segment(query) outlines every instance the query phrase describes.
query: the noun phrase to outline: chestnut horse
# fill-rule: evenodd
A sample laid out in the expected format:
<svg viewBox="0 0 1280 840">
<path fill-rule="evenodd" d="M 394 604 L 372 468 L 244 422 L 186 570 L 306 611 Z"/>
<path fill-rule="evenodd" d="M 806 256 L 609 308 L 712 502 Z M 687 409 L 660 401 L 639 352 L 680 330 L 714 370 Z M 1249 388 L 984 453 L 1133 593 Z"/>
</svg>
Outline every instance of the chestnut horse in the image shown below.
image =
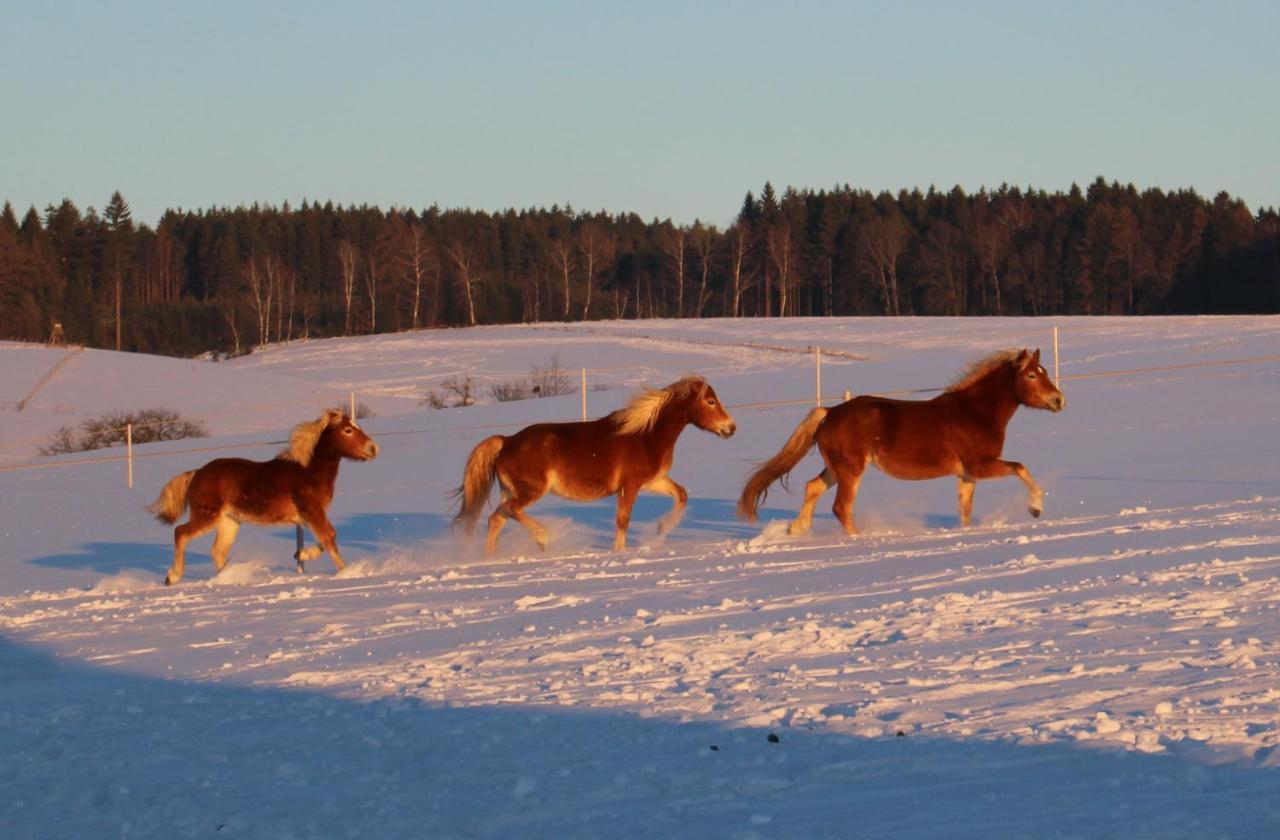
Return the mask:
<svg viewBox="0 0 1280 840">
<path fill-rule="evenodd" d="M 1067 402 L 1040 362 L 1040 350 L 999 352 L 975 363 L 939 396 L 921 402 L 871 396 L 859 396 L 830 409 L 816 407 L 797 428 L 782 450 L 750 475 L 738 504 L 738 516 L 753 522 L 772 482 L 785 478 L 816 442 L 826 468 L 806 484 L 804 501 L 788 532 L 796 536 L 808 532 L 818 498 L 834 483 L 838 487 L 833 512 L 849 535 L 858 534 L 852 515 L 859 483 L 868 462 L 895 478 L 915 481 L 957 475 L 961 525 L 970 525 L 975 481 L 1016 475 L 1027 487 L 1029 512 L 1037 518 L 1043 509 L 1043 493 L 1023 464 L 1001 459 L 1007 423 L 1020 405 L 1059 412 Z"/>
<path fill-rule="evenodd" d="M 593 501 L 612 495 L 617 495 L 615 550 L 624 550 L 631 512 L 638 493 L 645 490 L 673 497 L 674 508 L 659 521 L 658 534 L 665 534 L 679 522 L 687 502 L 687 491 L 667 476 L 678 437 L 688 423 L 727 439 L 737 428 L 710 385 L 700 377 L 686 377 L 663 389 L 644 389 L 626 407 L 594 421 L 533 424 L 511 436 L 493 435 L 474 447 L 467 462 L 462 486 L 454 492 L 461 500 L 461 509 L 454 521 L 470 535 L 490 495 L 495 478 L 501 486 L 502 500 L 490 516 L 485 551 L 494 553 L 501 530 L 510 517 L 527 528 L 540 548 L 548 546 L 546 528 L 523 510 L 548 492 L 576 501 Z"/>
<path fill-rule="evenodd" d="M 325 512 L 332 499 L 341 457 L 367 461 L 377 457 L 378 446 L 354 421 L 339 410 L 330 410 L 318 419 L 296 425 L 287 449 L 271 461 L 260 462 L 237 458 L 217 458 L 198 469 L 177 475 L 165 486 L 156 502 L 147 508 L 161 522 L 172 525 L 189 505 L 190 519 L 174 529 L 175 554 L 173 565 L 165 579 L 166 586 L 178 583 L 184 574 L 184 550 L 188 541 L 216 527 L 212 556 L 216 569 L 221 572 L 242 521 L 265 525 L 292 523 L 308 525 L 320 545 L 296 552 L 297 570 L 302 573 L 305 562 L 328 550 L 338 570 L 345 567 L 335 542 L 336 532 Z"/>
</svg>

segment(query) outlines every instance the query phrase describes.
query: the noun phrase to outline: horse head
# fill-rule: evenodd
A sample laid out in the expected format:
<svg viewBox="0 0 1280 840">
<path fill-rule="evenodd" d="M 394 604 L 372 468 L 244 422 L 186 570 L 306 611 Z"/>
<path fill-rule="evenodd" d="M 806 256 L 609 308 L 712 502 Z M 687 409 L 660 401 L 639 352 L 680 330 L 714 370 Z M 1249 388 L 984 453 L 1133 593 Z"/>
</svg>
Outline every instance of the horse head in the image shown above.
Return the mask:
<svg viewBox="0 0 1280 840">
<path fill-rule="evenodd" d="M 698 388 L 691 388 L 688 398 L 688 420 L 699 428 L 725 438 L 732 437 L 736 430 L 736 423 L 719 400 L 714 389 L 702 379 Z"/>
<path fill-rule="evenodd" d="M 1056 412 L 1060 411 L 1066 406 L 1066 399 L 1040 362 L 1040 349 L 1033 352 L 1023 349 L 1011 362 L 1015 375 L 1015 392 L 1019 403 L 1028 407 Z"/>
<path fill-rule="evenodd" d="M 372 460 L 378 456 L 379 447 L 352 418 L 340 411 L 331 409 L 325 415 L 326 425 L 318 448 L 326 445 L 341 457 L 363 461 Z"/>
</svg>

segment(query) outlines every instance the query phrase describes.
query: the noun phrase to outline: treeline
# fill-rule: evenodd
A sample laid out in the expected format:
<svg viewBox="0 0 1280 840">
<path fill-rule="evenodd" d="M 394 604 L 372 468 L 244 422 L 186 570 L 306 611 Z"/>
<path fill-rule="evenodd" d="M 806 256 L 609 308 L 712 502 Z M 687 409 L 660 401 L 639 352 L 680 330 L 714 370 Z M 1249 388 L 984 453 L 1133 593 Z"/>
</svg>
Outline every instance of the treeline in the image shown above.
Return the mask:
<svg viewBox="0 0 1280 840">
<path fill-rule="evenodd" d="M 166 212 L 154 228 L 134 222 L 126 200 L 116 192 L 101 212 L 65 201 L 19 217 L 7 202 L 0 214 L 0 337 L 44 341 L 57 322 L 68 342 L 157 353 L 246 352 L 256 345 L 305 337 L 375 333 L 434 326 L 606 318 L 849 315 L 1013 315 L 1193 313 L 1272 313 L 1280 311 L 1280 217 L 1273 208 L 1255 213 L 1224 192 L 1209 201 L 1193 191 L 1142 190 L 1098 179 L 1086 189 L 1054 193 L 1003 186 L 995 191 L 874 193 L 850 188 L 748 192 L 735 221 L 725 229 L 554 207 L 492 213 L 431 207 L 420 211 L 312 204 Z"/>
</svg>

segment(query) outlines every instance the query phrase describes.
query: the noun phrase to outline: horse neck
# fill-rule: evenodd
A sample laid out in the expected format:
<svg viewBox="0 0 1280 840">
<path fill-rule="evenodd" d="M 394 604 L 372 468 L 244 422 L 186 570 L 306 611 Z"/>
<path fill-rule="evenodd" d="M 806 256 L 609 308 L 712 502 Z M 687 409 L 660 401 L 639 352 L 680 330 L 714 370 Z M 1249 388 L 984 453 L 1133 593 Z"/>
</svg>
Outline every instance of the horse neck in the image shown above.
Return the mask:
<svg viewBox="0 0 1280 840">
<path fill-rule="evenodd" d="M 306 469 L 308 476 L 318 485 L 325 487 L 330 493 L 336 481 L 341 461 L 341 456 L 331 448 L 324 446 L 323 440 L 317 447 L 312 456 Z"/>
<path fill-rule="evenodd" d="M 1019 406 L 1012 379 L 1017 374 L 1005 365 L 959 392 L 974 411 L 991 418 L 1002 429 L 1006 426 Z"/>
<path fill-rule="evenodd" d="M 678 402 L 673 401 L 664 406 L 661 410 L 651 429 L 646 434 L 657 446 L 673 449 L 678 438 L 689 422 L 686 403 L 682 400 Z"/>
</svg>

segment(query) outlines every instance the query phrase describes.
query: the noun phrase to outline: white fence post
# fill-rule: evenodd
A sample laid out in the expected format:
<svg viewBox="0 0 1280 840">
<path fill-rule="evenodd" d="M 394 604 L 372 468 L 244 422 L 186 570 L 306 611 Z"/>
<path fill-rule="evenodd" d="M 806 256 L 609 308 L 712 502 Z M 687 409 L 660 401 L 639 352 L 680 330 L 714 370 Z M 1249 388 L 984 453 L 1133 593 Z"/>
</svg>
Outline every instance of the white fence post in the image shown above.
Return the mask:
<svg viewBox="0 0 1280 840">
<path fill-rule="evenodd" d="M 819 346 L 814 346 L 815 364 L 816 390 L 816 405 L 821 407 L 822 401 L 821 363 L 821 351 Z"/>
<path fill-rule="evenodd" d="M 585 367 L 581 369 L 581 418 L 584 422 L 588 420 L 587 409 L 587 373 Z"/>
<path fill-rule="evenodd" d="M 350 410 L 349 417 L 353 422 L 356 418 L 356 403 L 355 398 L 354 391 L 350 391 Z"/>
<path fill-rule="evenodd" d="M 843 397 L 845 402 L 847 402 L 852 399 L 852 394 L 849 389 L 845 389 L 843 393 Z"/>
<path fill-rule="evenodd" d="M 1059 328 L 1054 325 L 1053 332 L 1053 347 L 1054 369 L 1054 383 L 1058 385 L 1059 381 Z"/>
<path fill-rule="evenodd" d="M 133 456 L 132 433 L 132 423 L 126 425 L 127 460 L 128 464 L 127 470 L 128 476 L 128 487 L 132 488 L 134 483 L 133 478 Z"/>
</svg>

